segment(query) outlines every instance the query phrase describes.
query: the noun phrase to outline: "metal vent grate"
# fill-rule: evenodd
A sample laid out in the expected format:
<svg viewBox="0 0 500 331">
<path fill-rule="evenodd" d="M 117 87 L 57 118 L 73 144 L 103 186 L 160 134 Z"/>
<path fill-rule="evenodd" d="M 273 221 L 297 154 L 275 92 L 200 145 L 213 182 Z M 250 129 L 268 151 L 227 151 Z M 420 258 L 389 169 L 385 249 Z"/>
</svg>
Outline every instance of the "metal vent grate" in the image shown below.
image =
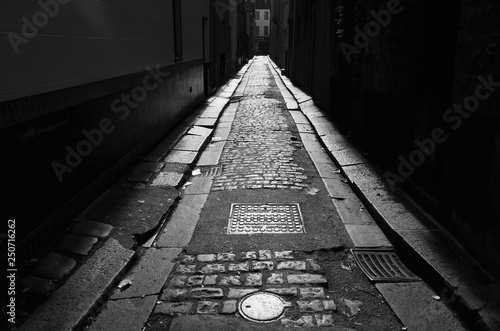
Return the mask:
<svg viewBox="0 0 500 331">
<path fill-rule="evenodd" d="M 250 204 L 232 203 L 231 208 L 227 231 L 227 234 L 280 234 L 305 233 L 305 230 L 301 213 L 299 203 L 277 204 L 273 203 L 269 204 L 262 204 L 254 203 Z"/>
<path fill-rule="evenodd" d="M 420 281 L 421 279 L 408 269 L 400 260 L 396 253 L 393 249 L 367 249 L 355 248 L 351 250 L 358 265 L 371 281 L 380 282 L 391 282 L 414 281 Z"/>
<path fill-rule="evenodd" d="M 222 173 L 222 166 L 204 166 L 197 168 L 200 170 L 201 174 L 202 177 L 215 176 L 220 176 Z"/>
</svg>

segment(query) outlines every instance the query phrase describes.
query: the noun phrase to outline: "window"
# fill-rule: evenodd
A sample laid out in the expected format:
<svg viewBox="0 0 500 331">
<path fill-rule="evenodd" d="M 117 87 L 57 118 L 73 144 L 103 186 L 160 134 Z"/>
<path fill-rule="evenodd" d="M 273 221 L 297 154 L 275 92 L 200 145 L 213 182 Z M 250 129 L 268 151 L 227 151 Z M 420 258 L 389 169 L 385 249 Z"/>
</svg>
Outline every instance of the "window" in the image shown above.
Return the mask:
<svg viewBox="0 0 500 331">
<path fill-rule="evenodd" d="M 264 36 L 268 36 L 269 34 L 269 27 L 268 26 L 264 26 Z"/>
<path fill-rule="evenodd" d="M 254 27 L 256 28 L 255 33 L 256 36 L 259 36 L 260 35 L 259 26 Z"/>
<path fill-rule="evenodd" d="M 182 41 L 182 27 L 181 4 L 181 0 L 173 0 L 173 10 L 174 32 L 174 45 L 175 61 L 181 61 L 183 56 Z"/>
<path fill-rule="evenodd" d="M 256 20 L 260 20 L 260 11 L 256 10 L 255 13 L 255 18 Z"/>
<path fill-rule="evenodd" d="M 264 11 L 264 20 L 269 20 L 269 11 Z"/>
</svg>

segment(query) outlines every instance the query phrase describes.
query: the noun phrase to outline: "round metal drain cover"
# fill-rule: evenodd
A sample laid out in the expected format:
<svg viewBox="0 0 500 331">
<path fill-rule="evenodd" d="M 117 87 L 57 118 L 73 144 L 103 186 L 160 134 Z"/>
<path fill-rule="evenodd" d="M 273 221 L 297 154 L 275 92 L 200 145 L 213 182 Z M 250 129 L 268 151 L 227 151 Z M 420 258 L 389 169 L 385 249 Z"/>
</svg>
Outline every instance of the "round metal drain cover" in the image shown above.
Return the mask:
<svg viewBox="0 0 500 331">
<path fill-rule="evenodd" d="M 246 319 L 251 321 L 263 323 L 275 321 L 283 315 L 286 304 L 279 296 L 268 292 L 256 292 L 258 293 L 253 293 L 243 298 L 240 302 L 238 308 L 241 315 Z"/>
</svg>

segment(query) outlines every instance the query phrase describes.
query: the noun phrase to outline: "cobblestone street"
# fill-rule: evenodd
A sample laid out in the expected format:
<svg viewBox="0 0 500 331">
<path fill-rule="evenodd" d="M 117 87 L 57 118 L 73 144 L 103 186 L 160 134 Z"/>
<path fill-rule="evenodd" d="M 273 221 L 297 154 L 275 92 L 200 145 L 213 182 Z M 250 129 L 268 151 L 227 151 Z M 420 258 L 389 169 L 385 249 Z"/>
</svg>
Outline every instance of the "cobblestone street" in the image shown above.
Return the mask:
<svg viewBox="0 0 500 331">
<path fill-rule="evenodd" d="M 222 176 L 214 178 L 213 191 L 251 188 L 252 189 L 283 189 L 290 188 L 299 190 L 306 186 L 304 183 L 307 178 L 303 172 L 304 168 L 298 166 L 293 157 L 295 150 L 301 146 L 296 135 L 296 130 L 291 117 L 287 111 L 269 69 L 265 63 L 258 63 L 251 68 L 252 79 L 246 86 L 244 99 L 240 101 L 228 140 L 221 157 L 220 164 L 224 166 Z"/>
<path fill-rule="evenodd" d="M 359 320 L 357 326 L 362 330 L 400 330 L 400 323 L 375 289 L 355 266 L 351 255 L 344 251 L 353 246 L 319 173 L 317 167 L 338 186 L 343 185 L 342 179 L 307 125 L 302 122 L 299 130 L 294 120 L 298 112 L 288 109 L 266 58 L 260 57 L 253 62 L 226 110 L 215 132 L 212 142 L 206 149 L 208 155 L 219 144 L 224 143 L 218 162 L 212 162 L 211 166 L 223 166 L 219 174 L 187 179 L 193 184 L 186 189 L 187 198 L 204 207 L 194 207 L 200 212 L 182 211 L 183 217 L 200 217 L 185 253 L 179 255 L 171 273 L 164 285 L 149 321 L 148 330 L 156 330 L 172 323 L 172 330 L 182 329 L 181 324 L 195 326 L 201 316 L 222 316 L 239 325 L 234 330 L 244 329 L 245 320 L 239 316 L 238 303 L 253 293 L 275 293 L 283 299 L 284 311 L 277 321 L 266 327 L 289 327 L 350 329 L 353 325 L 351 319 Z M 177 246 L 179 232 L 168 233 L 168 226 L 155 245 L 163 249 Z M 375 314 L 378 319 L 365 320 L 370 314 Z M 312 153 L 318 163 L 313 161 L 307 152 Z M 358 309 L 363 304 L 370 309 Z M 306 151 L 304 138 L 310 150 Z M 202 153 L 201 164 L 205 160 Z"/>
</svg>

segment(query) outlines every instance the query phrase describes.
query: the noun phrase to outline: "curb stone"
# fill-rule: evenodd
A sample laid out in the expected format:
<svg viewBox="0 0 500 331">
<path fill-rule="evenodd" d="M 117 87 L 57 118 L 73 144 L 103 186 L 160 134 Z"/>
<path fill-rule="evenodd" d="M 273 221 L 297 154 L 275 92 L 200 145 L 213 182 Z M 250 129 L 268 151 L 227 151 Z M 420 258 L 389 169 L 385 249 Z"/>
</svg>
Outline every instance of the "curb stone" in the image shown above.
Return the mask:
<svg viewBox="0 0 500 331">
<path fill-rule="evenodd" d="M 348 180 L 350 185 L 373 216 L 377 223 L 404 258 L 415 260 L 419 272 L 426 275 L 426 279 L 432 287 L 441 289 L 441 297 L 461 315 L 469 325 L 484 330 L 496 330 L 500 328 L 500 293 L 498 283 L 475 263 L 461 247 L 448 238 L 447 233 L 441 230 L 423 215 L 416 215 L 393 194 L 378 170 L 342 135 L 314 103 L 311 97 L 293 85 L 289 79 L 282 76 L 276 64 L 268 57 L 269 64 L 275 71 L 286 87 L 286 93 L 293 95 L 297 101 L 300 110 L 310 121 L 314 131 L 330 157 Z M 398 208 L 398 219 L 407 221 L 405 226 L 421 229 L 419 231 L 406 231 L 393 221 L 394 213 L 391 209 Z M 446 253 L 443 257 L 429 249 L 425 249 L 429 241 L 438 243 L 440 239 L 447 240 L 446 245 L 435 245 L 431 247 Z M 479 269 L 478 274 L 471 275 L 470 268 Z M 461 272 L 465 273 L 466 277 L 457 276 L 457 268 Z M 483 291 L 476 290 L 481 286 L 493 290 Z M 495 300 L 488 297 L 491 291 L 496 294 Z M 480 307 L 477 302 L 483 303 Z"/>
</svg>

